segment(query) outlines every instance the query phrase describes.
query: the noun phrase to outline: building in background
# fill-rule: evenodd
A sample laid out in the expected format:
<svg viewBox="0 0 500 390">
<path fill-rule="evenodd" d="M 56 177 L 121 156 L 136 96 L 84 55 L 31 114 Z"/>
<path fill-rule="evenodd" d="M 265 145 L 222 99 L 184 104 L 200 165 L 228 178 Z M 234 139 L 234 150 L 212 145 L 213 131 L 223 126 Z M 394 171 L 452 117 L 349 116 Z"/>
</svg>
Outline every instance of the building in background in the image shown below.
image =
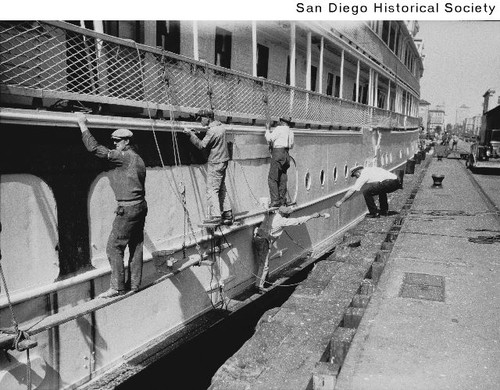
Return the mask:
<svg viewBox="0 0 500 390">
<path fill-rule="evenodd" d="M 456 111 L 454 130 L 455 133 L 461 134 L 465 131 L 464 122 L 465 119 L 471 117 L 470 113 L 470 109 L 471 108 L 464 104 L 457 108 Z"/>
<path fill-rule="evenodd" d="M 445 130 L 445 111 L 443 106 L 438 106 L 434 109 L 429 109 L 428 114 L 429 115 L 428 128 L 429 134 L 433 136 L 440 136 Z"/>
<path fill-rule="evenodd" d="M 428 134 L 429 132 L 428 126 L 429 122 L 429 110 L 430 104 L 427 100 L 421 99 L 419 103 L 419 117 L 421 118 L 421 122 L 423 129 L 423 133 Z"/>
</svg>

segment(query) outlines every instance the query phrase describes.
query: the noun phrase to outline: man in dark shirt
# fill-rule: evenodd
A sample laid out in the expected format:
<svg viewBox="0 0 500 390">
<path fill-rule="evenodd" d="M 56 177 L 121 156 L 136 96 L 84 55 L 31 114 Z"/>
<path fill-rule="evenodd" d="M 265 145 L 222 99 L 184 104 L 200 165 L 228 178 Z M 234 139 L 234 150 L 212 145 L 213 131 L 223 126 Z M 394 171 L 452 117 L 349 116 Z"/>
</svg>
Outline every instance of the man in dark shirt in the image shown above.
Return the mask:
<svg viewBox="0 0 500 390">
<path fill-rule="evenodd" d="M 233 221 L 232 209 L 227 194 L 225 179 L 229 158 L 229 153 L 226 140 L 226 129 L 220 121 L 214 120 L 214 113 L 210 110 L 200 110 L 197 115 L 201 120 L 202 126 L 208 128 L 205 136 L 201 141 L 196 135 L 192 129 L 184 128 L 184 133 L 188 135 L 190 140 L 198 149 L 208 151 L 209 154 L 208 159 L 207 180 L 206 191 L 208 211 L 204 223 L 232 225 Z"/>
<path fill-rule="evenodd" d="M 131 146 L 131 141 L 133 134 L 130 130 L 121 128 L 113 132 L 111 136 L 115 145 L 115 149 L 110 149 L 99 144 L 89 131 L 86 124 L 87 120 L 85 114 L 77 114 L 77 121 L 82 133 L 82 140 L 87 150 L 95 156 L 108 162 L 110 168 L 109 175 L 110 184 L 116 197 L 117 204 L 116 215 L 108 241 L 106 251 L 111 268 L 110 289 L 98 296 L 102 298 L 109 298 L 124 294 L 129 290 L 138 291 L 142 276 L 144 229 L 145 220 L 148 210 L 145 198 L 145 186 L 146 170 L 144 162 Z M 124 252 L 128 244 L 130 254 L 127 279 L 125 276 Z"/>
</svg>

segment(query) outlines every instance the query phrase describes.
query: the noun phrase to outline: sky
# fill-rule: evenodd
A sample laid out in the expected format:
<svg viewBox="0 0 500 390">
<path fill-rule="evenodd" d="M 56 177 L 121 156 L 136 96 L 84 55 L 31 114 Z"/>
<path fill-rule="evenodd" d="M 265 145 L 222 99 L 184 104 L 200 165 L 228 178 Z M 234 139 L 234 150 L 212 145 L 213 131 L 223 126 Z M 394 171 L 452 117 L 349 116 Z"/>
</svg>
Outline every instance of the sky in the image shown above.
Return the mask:
<svg viewBox="0 0 500 390">
<path fill-rule="evenodd" d="M 443 104 L 448 122 L 454 123 L 457 108 L 463 105 L 470 107 L 470 115 L 482 114 L 482 96 L 490 87 L 500 93 L 500 21 L 419 21 L 420 28 L 417 38 L 423 39 L 424 69 L 424 74 L 421 80 L 421 98 L 431 103 L 431 108 Z"/>
</svg>

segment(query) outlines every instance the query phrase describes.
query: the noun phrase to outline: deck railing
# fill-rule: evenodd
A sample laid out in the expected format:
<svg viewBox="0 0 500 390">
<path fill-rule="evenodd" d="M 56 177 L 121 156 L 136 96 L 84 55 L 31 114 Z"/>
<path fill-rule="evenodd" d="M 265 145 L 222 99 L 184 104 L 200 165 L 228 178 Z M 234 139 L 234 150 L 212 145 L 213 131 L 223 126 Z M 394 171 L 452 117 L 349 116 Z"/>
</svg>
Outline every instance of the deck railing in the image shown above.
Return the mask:
<svg viewBox="0 0 500 390">
<path fill-rule="evenodd" d="M 294 122 L 331 127 L 381 127 L 399 129 L 409 129 L 418 127 L 419 119 L 287 85 L 198 61 L 145 45 L 80 28 L 64 22 L 0 22 L 0 85 L 2 94 L 45 98 L 62 99 L 170 111 L 180 113 L 194 113 L 201 108 L 213 108 L 219 115 L 231 117 L 262 120 L 284 116 L 290 116 Z"/>
</svg>

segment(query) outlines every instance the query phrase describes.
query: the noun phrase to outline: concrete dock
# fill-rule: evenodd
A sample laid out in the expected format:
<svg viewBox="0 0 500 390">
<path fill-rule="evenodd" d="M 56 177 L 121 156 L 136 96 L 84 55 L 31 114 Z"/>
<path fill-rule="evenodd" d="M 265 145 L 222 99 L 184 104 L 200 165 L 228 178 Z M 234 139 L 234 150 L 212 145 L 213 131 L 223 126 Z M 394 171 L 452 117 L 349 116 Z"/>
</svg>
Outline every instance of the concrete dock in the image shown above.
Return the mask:
<svg viewBox="0 0 500 390">
<path fill-rule="evenodd" d="M 500 389 L 500 260 L 500 218 L 476 190 L 460 162 L 445 159 L 441 162 L 432 161 L 396 242 L 378 286 L 362 319 L 336 382 L 335 390 L 382 389 Z M 445 174 L 442 188 L 433 188 L 432 174 Z"/>
<path fill-rule="evenodd" d="M 211 390 L 263 389 L 343 389 L 500 389 L 500 227 L 498 213 L 475 188 L 460 160 L 439 160 L 428 156 L 421 164 L 417 164 L 415 172 L 404 176 L 404 189 L 389 196 L 390 207 L 394 215 L 377 219 L 366 219 L 348 233 L 331 254 L 318 261 L 306 280 L 299 286 L 284 305 L 265 313 L 252 338 L 218 370 L 212 381 Z M 432 174 L 445 175 L 442 186 L 433 186 Z"/>
</svg>

